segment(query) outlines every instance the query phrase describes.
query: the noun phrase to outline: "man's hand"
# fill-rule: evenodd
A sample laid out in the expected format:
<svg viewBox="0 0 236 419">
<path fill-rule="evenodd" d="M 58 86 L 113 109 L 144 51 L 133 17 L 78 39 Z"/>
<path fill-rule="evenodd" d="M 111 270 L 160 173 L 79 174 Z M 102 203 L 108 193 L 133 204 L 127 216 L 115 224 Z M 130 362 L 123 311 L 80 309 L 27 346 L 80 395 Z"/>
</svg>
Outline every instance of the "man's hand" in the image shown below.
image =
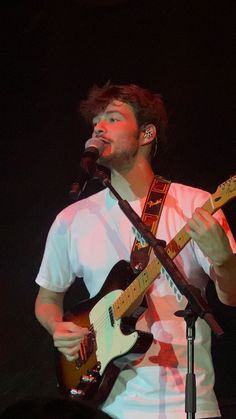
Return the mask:
<svg viewBox="0 0 236 419">
<path fill-rule="evenodd" d="M 54 332 L 53 334 L 54 346 L 65 356 L 68 361 L 73 361 L 77 359 L 79 350 L 82 342 L 89 333 L 88 329 L 79 326 L 71 322 L 57 322 L 55 326 Z"/>
<path fill-rule="evenodd" d="M 77 359 L 80 346 L 84 339 L 86 345 L 86 337 L 89 333 L 88 329 L 77 325 L 72 322 L 63 322 L 63 301 L 65 293 L 63 292 L 57 292 L 40 287 L 35 306 L 35 313 L 38 320 L 52 336 L 54 341 L 54 346 L 65 356 L 68 361 L 72 361 Z"/>
<path fill-rule="evenodd" d="M 191 219 L 189 219 L 186 226 L 186 230 L 192 239 L 196 242 L 203 253 L 206 257 L 210 258 L 211 262 L 215 265 L 222 266 L 230 257 L 231 259 L 233 253 L 228 239 L 224 230 L 216 219 L 210 214 L 205 210 L 201 208 L 197 208 L 194 213 Z"/>
<path fill-rule="evenodd" d="M 186 230 L 190 236 L 199 246 L 205 256 L 209 258 L 212 265 L 211 272 L 211 276 L 215 283 L 217 294 L 221 302 L 227 305 L 236 306 L 236 255 L 234 255 L 227 236 L 224 230 L 216 219 L 210 215 L 207 211 L 201 208 L 197 208 L 192 217 L 188 222 L 186 226 Z"/>
</svg>

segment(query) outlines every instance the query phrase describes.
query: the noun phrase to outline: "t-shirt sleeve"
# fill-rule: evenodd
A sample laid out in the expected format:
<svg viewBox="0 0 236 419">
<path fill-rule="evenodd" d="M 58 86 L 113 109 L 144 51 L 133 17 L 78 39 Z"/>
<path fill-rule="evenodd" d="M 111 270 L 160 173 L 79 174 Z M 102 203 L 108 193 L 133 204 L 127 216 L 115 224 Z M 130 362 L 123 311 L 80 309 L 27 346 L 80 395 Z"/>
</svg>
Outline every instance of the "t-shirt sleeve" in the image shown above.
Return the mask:
<svg viewBox="0 0 236 419">
<path fill-rule="evenodd" d="M 36 283 L 41 286 L 47 289 L 58 292 L 66 291 L 74 281 L 76 275 L 73 273 L 69 255 L 70 243 L 70 237 L 67 224 L 58 215 L 49 231 L 47 238 L 45 249 L 39 272 L 36 278 Z"/>
</svg>

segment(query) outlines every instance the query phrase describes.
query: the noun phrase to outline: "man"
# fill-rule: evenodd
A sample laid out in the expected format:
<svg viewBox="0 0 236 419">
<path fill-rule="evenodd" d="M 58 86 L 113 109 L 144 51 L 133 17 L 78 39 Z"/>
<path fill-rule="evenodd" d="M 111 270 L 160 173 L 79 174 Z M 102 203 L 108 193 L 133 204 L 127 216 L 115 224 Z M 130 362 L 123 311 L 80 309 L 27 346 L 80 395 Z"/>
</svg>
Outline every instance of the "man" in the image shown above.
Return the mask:
<svg viewBox="0 0 236 419">
<path fill-rule="evenodd" d="M 40 287 L 36 303 L 36 315 L 39 321 L 53 337 L 55 347 L 71 362 L 77 359 L 80 346 L 88 331 L 73 323 L 63 321 L 63 297 L 75 278 L 83 277 L 91 298 L 98 293 L 112 267 L 121 259 L 129 260 L 135 235 L 132 226 L 120 209 L 114 196 L 106 189 L 68 207 L 59 214 L 50 230 L 41 267 L 36 280 Z M 103 410 L 118 419 L 149 418 L 182 419 L 186 416 L 184 411 L 186 362 L 186 328 L 184 320 L 174 315 L 176 311 L 187 307 L 185 297 L 178 303 L 164 271 L 146 292 L 148 308 L 138 320 L 137 329 L 152 332 L 154 339 L 148 351 L 136 361 L 128 362 L 118 377 L 112 390 L 103 406 Z M 157 142 L 163 140 L 167 119 L 161 97 L 135 85 L 113 86 L 108 84 L 102 88 L 94 87 L 90 92 L 88 99 L 81 104 L 81 112 L 93 125 L 93 137 L 101 139 L 105 146 L 98 163 L 110 169 L 112 185 L 140 216 L 154 175 L 150 162 Z M 235 243 L 222 212 L 218 211 L 214 217 L 201 208 L 210 195 L 206 192 L 178 184 L 172 183 L 167 194 L 158 227 L 157 237 L 168 243 L 184 225 L 192 239 L 175 259 L 176 264 L 188 281 L 200 289 L 203 297 L 208 276 L 214 281 L 219 299 L 226 305 L 236 305 L 236 275 Z M 210 352 L 210 329 L 203 319 L 198 319 L 196 326 L 195 355 L 195 368 L 197 387 L 197 418 L 215 418 L 220 416 L 213 390 L 214 376 Z"/>
</svg>

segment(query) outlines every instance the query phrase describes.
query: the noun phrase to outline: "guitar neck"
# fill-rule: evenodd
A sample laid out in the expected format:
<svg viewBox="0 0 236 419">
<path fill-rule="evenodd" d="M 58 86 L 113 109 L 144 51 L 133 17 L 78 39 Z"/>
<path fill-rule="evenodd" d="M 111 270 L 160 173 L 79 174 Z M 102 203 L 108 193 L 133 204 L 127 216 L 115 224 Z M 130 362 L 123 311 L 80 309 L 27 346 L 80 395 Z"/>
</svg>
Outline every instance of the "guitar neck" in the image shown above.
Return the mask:
<svg viewBox="0 0 236 419">
<path fill-rule="evenodd" d="M 160 273 L 162 264 L 156 257 L 131 283 L 116 300 L 113 304 L 113 308 L 114 316 L 117 320 L 125 316 L 128 311 L 133 307 L 135 307 L 140 299 Z M 213 214 L 223 205 L 234 197 L 235 197 L 235 176 L 224 183 L 223 183 L 211 197 L 206 201 L 202 207 L 211 214 Z M 186 224 L 169 243 L 166 247 L 165 250 L 170 258 L 174 259 L 189 241 L 190 237 L 185 228 Z M 219 195 L 219 188 L 221 193 Z"/>
<path fill-rule="evenodd" d="M 173 259 L 177 256 L 179 252 L 183 249 L 190 239 L 191 239 L 184 226 L 168 244 L 165 249 L 165 250 L 170 258 Z M 213 214 L 219 209 L 214 206 L 212 197 L 206 201 L 202 207 L 204 209 L 211 214 Z"/>
</svg>

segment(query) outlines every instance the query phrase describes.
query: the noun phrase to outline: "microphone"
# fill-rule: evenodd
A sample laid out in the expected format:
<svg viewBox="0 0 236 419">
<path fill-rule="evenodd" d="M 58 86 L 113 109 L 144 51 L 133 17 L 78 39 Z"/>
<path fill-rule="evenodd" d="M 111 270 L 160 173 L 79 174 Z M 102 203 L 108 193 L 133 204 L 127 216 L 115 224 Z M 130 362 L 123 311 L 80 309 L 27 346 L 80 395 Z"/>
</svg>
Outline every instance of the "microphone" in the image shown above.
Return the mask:
<svg viewBox="0 0 236 419">
<path fill-rule="evenodd" d="M 70 199 L 74 201 L 78 200 L 80 195 L 86 187 L 88 181 L 94 176 L 96 169 L 96 162 L 102 153 L 104 149 L 104 142 L 99 138 L 92 138 L 87 140 L 85 144 L 85 149 L 82 155 L 80 163 L 79 176 L 78 181 L 73 183 L 70 189 L 69 194 Z"/>
<path fill-rule="evenodd" d="M 92 138 L 88 140 L 87 140 L 85 144 L 85 149 L 82 156 L 80 164 L 80 167 L 86 171 L 89 175 L 90 177 L 93 176 L 96 167 L 95 165 L 97 160 L 100 156 L 102 153 L 104 149 L 104 142 L 99 138 Z"/>
</svg>

